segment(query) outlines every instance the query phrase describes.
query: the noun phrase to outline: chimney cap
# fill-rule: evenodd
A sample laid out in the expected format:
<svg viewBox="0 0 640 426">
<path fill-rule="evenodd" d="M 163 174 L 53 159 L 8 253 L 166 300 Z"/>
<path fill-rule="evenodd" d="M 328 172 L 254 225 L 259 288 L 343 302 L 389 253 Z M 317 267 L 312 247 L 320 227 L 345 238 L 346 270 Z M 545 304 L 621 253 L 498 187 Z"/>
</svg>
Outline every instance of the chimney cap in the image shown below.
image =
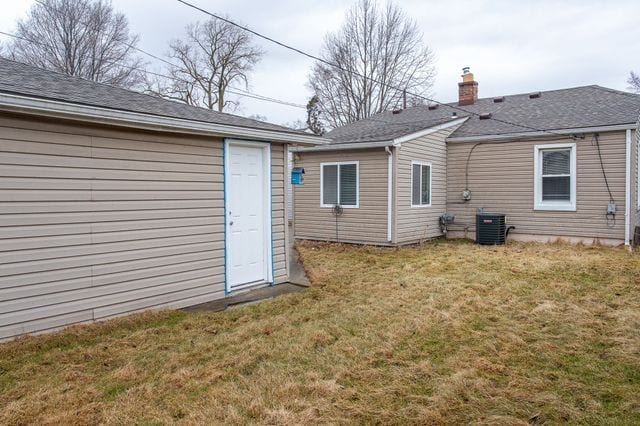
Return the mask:
<svg viewBox="0 0 640 426">
<path fill-rule="evenodd" d="M 462 68 L 463 74 L 468 74 L 470 71 L 470 67 L 467 66 Z"/>
</svg>

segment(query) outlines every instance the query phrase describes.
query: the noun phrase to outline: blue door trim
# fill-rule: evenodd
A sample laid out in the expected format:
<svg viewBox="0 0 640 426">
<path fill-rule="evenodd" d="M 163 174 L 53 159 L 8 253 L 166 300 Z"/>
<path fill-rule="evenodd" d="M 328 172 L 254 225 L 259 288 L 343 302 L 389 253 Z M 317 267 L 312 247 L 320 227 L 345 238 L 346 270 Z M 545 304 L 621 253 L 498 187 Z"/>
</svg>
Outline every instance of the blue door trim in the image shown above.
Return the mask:
<svg viewBox="0 0 640 426">
<path fill-rule="evenodd" d="M 271 268 L 270 273 L 270 287 L 275 285 L 274 243 L 273 206 L 273 185 L 272 142 L 249 139 L 235 138 L 223 138 L 223 209 L 224 219 L 223 223 L 224 229 L 224 288 L 225 298 L 230 293 L 228 289 L 227 262 L 228 258 L 227 253 L 227 204 L 226 206 L 227 196 L 226 191 L 228 154 L 227 149 L 228 142 L 237 141 L 254 142 L 263 143 L 269 145 L 269 180 L 270 196 L 269 205 L 270 209 L 269 213 L 270 217 L 270 256 L 271 260 L 270 264 Z"/>
</svg>

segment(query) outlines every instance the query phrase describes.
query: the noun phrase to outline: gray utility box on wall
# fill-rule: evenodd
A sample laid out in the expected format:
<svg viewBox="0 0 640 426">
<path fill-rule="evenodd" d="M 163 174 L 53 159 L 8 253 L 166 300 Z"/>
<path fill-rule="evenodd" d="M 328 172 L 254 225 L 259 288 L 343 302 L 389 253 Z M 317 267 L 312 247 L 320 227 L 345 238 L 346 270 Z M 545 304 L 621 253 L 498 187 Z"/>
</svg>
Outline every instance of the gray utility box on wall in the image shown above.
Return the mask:
<svg viewBox="0 0 640 426">
<path fill-rule="evenodd" d="M 484 245 L 491 245 L 504 244 L 506 237 L 506 219 L 504 214 L 494 214 L 478 213 L 476 216 L 476 243 Z"/>
</svg>

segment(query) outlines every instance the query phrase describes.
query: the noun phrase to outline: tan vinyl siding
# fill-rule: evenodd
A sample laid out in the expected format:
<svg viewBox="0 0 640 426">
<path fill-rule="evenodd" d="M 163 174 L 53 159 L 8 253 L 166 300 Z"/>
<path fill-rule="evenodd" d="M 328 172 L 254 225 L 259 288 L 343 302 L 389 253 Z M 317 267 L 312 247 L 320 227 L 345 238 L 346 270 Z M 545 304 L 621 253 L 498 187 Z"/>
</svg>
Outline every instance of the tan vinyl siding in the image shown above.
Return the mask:
<svg viewBox="0 0 640 426">
<path fill-rule="evenodd" d="M 462 203 L 461 193 L 465 188 L 465 165 L 468 154 L 474 143 L 449 143 L 447 156 L 447 210 L 456 215 L 455 224 L 451 229 L 459 231 L 466 227 L 470 238 L 475 238 L 475 212 L 481 206 L 485 211 L 506 213 L 508 224 L 517 227 L 512 233 L 540 236 L 576 237 L 586 239 L 610 239 L 623 241 L 624 237 L 625 181 L 625 132 L 600 133 L 600 143 L 604 165 L 618 211 L 615 223 L 607 223 L 605 215 L 609 200 L 592 134 L 587 134 L 586 138 L 575 141 L 577 152 L 577 207 L 576 211 L 546 211 L 534 210 L 534 145 L 574 142 L 570 139 L 544 140 L 523 140 L 504 143 L 489 143 L 478 146 L 471 156 L 469 171 L 469 188 L 472 194 L 471 202 Z"/>
<path fill-rule="evenodd" d="M 286 255 L 285 220 L 286 208 L 285 193 L 286 189 L 285 182 L 286 151 L 283 144 L 271 144 L 272 190 L 272 233 L 274 282 L 277 283 L 287 282 L 288 276 L 286 262 Z"/>
<path fill-rule="evenodd" d="M 0 123 L 0 338 L 110 317 L 149 308 L 180 307 L 224 297 L 223 142 L 219 139 L 112 130 L 69 124 L 57 124 L 2 117 Z M 278 282 L 286 279 L 284 261 L 282 145 L 273 145 L 273 219 L 275 276 Z"/>
<path fill-rule="evenodd" d="M 633 220 L 631 222 L 632 226 L 631 233 L 632 240 L 634 236 L 634 226 L 640 226 L 640 206 L 639 202 L 640 192 L 640 165 L 639 161 L 640 147 L 640 133 L 636 129 L 632 135 L 632 181 L 631 185 L 632 191 L 632 212 L 635 212 Z"/>
<path fill-rule="evenodd" d="M 302 152 L 296 154 L 295 166 L 305 168 L 304 183 L 300 185 L 294 185 L 294 230 L 295 238 L 336 241 L 336 221 L 331 208 L 320 208 L 320 164 L 326 162 L 359 161 L 359 208 L 345 208 L 343 214 L 338 220 L 338 237 L 340 241 L 358 243 L 387 244 L 387 213 L 388 209 L 387 194 L 388 155 L 383 148 L 327 152 Z"/>
<path fill-rule="evenodd" d="M 432 238 L 442 235 L 439 225 L 439 217 L 446 212 L 446 180 L 447 176 L 446 165 L 446 137 L 456 129 L 450 128 L 403 143 L 395 152 L 397 153 L 396 184 L 397 192 L 395 201 L 397 222 L 395 229 L 394 242 L 400 244 L 410 243 Z M 412 207 L 411 168 L 412 161 L 429 162 L 432 168 L 431 207 Z"/>
</svg>

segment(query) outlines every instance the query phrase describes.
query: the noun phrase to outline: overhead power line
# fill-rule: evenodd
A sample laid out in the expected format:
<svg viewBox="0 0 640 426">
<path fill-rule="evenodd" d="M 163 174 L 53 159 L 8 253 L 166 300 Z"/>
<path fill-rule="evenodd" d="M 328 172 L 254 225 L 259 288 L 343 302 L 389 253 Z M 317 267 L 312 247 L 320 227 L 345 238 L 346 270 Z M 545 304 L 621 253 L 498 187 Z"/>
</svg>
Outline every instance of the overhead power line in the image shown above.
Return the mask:
<svg viewBox="0 0 640 426">
<path fill-rule="evenodd" d="M 306 111 L 307 107 L 304 105 L 295 103 L 250 92 L 235 88 L 227 89 L 227 92 L 239 96 L 246 97 L 262 101 L 274 103 L 296 108 L 301 109 Z M 152 71 L 146 70 L 141 70 L 135 67 L 119 63 L 115 61 L 107 61 L 108 64 L 115 65 L 132 70 L 144 71 L 147 74 L 164 78 L 191 84 L 193 82 L 174 76 L 170 76 Z M 424 121 L 414 121 L 398 123 L 369 117 L 368 120 L 382 123 L 386 125 L 397 126 L 403 126 L 415 124 L 422 124 Z M 34 44 L 44 46 L 44 44 L 24 37 L 2 31 L 0 31 L 0 34 L 25 41 Z M 76 75 L 75 77 L 88 81 L 93 81 Z M 149 93 L 141 92 L 143 94 L 149 95 Z"/>
<path fill-rule="evenodd" d="M 332 62 L 298 48 L 277 40 L 222 16 L 209 11 L 185 0 L 175 0 L 184 5 L 216 19 L 223 21 L 254 35 L 259 38 L 265 40 L 309 58 L 358 77 L 366 79 L 372 82 L 392 89 L 398 91 L 406 90 L 364 75 L 354 70 L 347 69 L 338 64 Z M 481 114 L 450 104 L 432 99 L 420 94 L 406 91 L 407 94 L 434 104 L 440 105 L 460 111 L 470 115 L 479 117 Z M 493 117 L 490 117 L 493 121 L 534 131 L 552 134 L 555 136 L 566 136 L 548 129 L 542 129 Z"/>
<path fill-rule="evenodd" d="M 236 88 L 229 88 L 225 92 L 243 97 L 246 97 L 262 101 L 280 104 L 286 106 L 293 107 L 306 110 L 306 106 L 304 105 L 282 100 Z M 193 82 L 180 78 L 181 77 L 170 76 L 152 71 L 142 69 L 113 61 L 107 61 L 107 64 L 120 66 L 120 67 L 136 71 L 140 71 L 150 75 L 191 84 Z M 0 34 L 41 46 L 45 46 L 43 43 L 14 34 L 2 31 L 0 31 Z M 135 49 L 141 51 L 144 53 L 155 57 L 155 56 L 140 49 Z M 76 75 L 75 77 L 90 81 L 92 81 Z M 176 67 L 176 65 L 164 60 L 163 61 Z"/>
</svg>

